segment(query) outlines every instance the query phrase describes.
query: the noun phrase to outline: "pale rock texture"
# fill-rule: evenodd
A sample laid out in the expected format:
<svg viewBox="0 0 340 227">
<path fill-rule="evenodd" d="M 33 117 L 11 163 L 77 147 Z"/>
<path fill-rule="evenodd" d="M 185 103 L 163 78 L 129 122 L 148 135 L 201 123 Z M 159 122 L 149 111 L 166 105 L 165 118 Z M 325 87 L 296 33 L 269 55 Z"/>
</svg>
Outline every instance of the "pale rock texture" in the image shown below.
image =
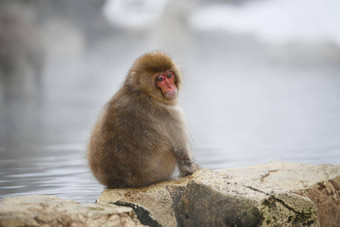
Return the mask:
<svg viewBox="0 0 340 227">
<path fill-rule="evenodd" d="M 141 188 L 109 189 L 103 191 L 96 204 L 81 204 L 51 196 L 22 196 L 3 199 L 0 203 L 0 226 L 140 226 L 147 225 L 152 227 L 157 226 L 171 227 L 176 226 L 298 226 L 323 226 L 338 227 L 340 222 L 340 166 L 330 165 L 311 165 L 274 162 L 265 165 L 223 170 L 212 170 L 202 169 L 188 177 L 167 181 Z"/>
<path fill-rule="evenodd" d="M 148 187 L 136 189 L 109 189 L 104 191 L 98 199 L 98 203 L 111 203 L 138 208 L 137 216 L 146 218 L 141 223 L 153 226 L 234 226 L 321 226 L 338 226 L 340 210 L 339 201 L 340 195 L 339 190 L 340 166 L 328 165 L 311 165 L 274 162 L 266 165 L 224 170 L 211 170 L 203 169 L 188 177 L 175 181 L 170 181 L 152 185 Z"/>
<path fill-rule="evenodd" d="M 125 227 L 144 226 L 136 219 L 135 214 L 131 208 L 123 207 L 107 204 L 82 204 L 69 200 L 61 199 L 53 196 L 35 195 L 30 196 L 22 196 L 5 198 L 0 203 L 0 226 L 64 226 L 118 226 Z"/>
<path fill-rule="evenodd" d="M 175 209 L 175 204 L 177 204 L 180 197 L 188 182 L 191 177 L 183 178 L 177 180 L 167 181 L 141 188 L 112 189 L 104 190 L 100 197 L 97 200 L 98 203 L 113 203 L 115 204 L 133 207 L 139 219 L 144 224 L 151 226 L 176 226 L 177 224 Z"/>
</svg>

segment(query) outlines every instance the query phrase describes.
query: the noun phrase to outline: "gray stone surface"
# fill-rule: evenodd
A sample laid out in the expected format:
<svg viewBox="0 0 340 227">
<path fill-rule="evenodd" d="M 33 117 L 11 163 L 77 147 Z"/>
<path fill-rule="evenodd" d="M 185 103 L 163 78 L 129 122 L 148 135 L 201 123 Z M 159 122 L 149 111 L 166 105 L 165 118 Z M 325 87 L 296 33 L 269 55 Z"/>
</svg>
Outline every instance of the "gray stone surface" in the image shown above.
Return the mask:
<svg viewBox="0 0 340 227">
<path fill-rule="evenodd" d="M 117 203 L 121 205 L 134 205 L 149 212 L 149 217 L 157 223 L 163 226 L 209 226 L 318 226 L 332 226 L 336 226 L 339 221 L 339 188 L 340 166 L 328 165 L 311 165 L 274 162 L 266 165 L 224 170 L 211 170 L 203 169 L 188 177 L 175 181 L 169 181 L 138 189 L 109 189 L 104 191 L 98 199 L 98 203 Z M 326 197 L 321 200 L 325 203 L 317 202 L 318 197 L 314 198 L 309 194 L 322 193 Z M 320 189 L 319 184 L 326 186 Z"/>
<path fill-rule="evenodd" d="M 176 226 L 177 224 L 175 209 L 174 204 L 177 204 L 180 197 L 185 187 L 188 183 L 188 181 L 191 177 L 183 178 L 176 181 L 174 180 L 160 183 L 141 188 L 117 189 L 112 189 L 104 190 L 101 195 L 97 200 L 98 203 L 111 203 L 120 204 L 125 203 L 125 205 L 130 204 L 136 205 L 144 210 L 148 211 L 148 214 L 142 213 L 135 209 L 137 215 L 139 219 L 143 216 L 147 215 L 149 220 L 154 220 L 151 222 L 147 221 L 143 223 L 145 224 L 155 226 L 159 225 L 164 226 Z"/>
<path fill-rule="evenodd" d="M 11 197 L 3 199 L 0 203 L 0 226 L 144 226 L 229 226 L 338 226 L 340 222 L 340 166 L 292 164 L 276 162 L 265 165 L 223 170 L 212 170 L 202 169 L 191 176 L 156 184 L 141 188 L 109 189 L 103 191 L 96 204 L 81 204 L 76 202 L 42 195 Z"/>
<path fill-rule="evenodd" d="M 22 196 L 5 198 L 0 203 L 0 226 L 80 226 L 118 226 L 127 227 L 142 226 L 135 216 L 135 214 L 131 208 L 117 206 L 109 204 L 81 204 L 73 201 L 61 199 L 53 196 L 35 195 L 30 196 Z"/>
</svg>

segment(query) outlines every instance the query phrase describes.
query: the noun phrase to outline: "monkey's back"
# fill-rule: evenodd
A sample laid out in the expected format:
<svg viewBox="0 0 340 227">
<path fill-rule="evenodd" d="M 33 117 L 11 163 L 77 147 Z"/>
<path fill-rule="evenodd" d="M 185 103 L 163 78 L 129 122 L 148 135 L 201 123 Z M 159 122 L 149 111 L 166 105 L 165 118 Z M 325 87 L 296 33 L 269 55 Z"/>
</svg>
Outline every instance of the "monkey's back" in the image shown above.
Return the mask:
<svg viewBox="0 0 340 227">
<path fill-rule="evenodd" d="M 183 127 L 180 115 L 175 108 L 169 107 L 164 104 L 160 105 L 153 102 L 151 98 L 139 93 L 129 93 L 125 92 L 118 92 L 110 101 L 105 108 L 103 113 L 94 128 L 90 140 L 88 154 L 89 164 L 95 176 L 101 183 L 110 187 L 116 187 L 141 186 L 164 180 L 170 177 L 176 165 L 176 160 L 173 154 L 174 150 L 182 148 L 187 142 L 186 134 Z"/>
</svg>

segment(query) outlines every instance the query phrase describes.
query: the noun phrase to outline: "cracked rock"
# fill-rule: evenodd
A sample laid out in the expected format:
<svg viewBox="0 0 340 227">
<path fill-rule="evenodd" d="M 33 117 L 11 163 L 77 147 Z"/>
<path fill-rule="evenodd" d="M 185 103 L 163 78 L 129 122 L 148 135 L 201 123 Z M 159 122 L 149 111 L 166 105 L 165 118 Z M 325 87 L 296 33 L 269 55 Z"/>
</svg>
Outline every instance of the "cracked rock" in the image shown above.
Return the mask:
<svg viewBox="0 0 340 227">
<path fill-rule="evenodd" d="M 142 188 L 126 189 L 106 189 L 98 199 L 99 203 L 113 203 L 131 207 L 134 205 L 144 212 L 137 213 L 138 218 L 146 215 L 147 219 L 142 224 L 153 226 L 321 226 L 337 226 L 339 222 L 340 207 L 339 202 L 340 166 L 328 165 L 314 165 L 294 164 L 275 162 L 266 165 L 224 170 L 212 170 L 202 169 L 191 176 L 183 178 L 177 181 L 168 181 Z"/>
<path fill-rule="evenodd" d="M 174 180 L 160 183 L 141 188 L 113 189 L 104 190 L 101 195 L 97 200 L 98 203 L 110 203 L 125 206 L 132 207 L 141 223 L 152 227 L 157 226 L 178 226 L 177 221 L 176 206 L 181 196 L 185 186 L 187 185 L 191 176 L 184 178 L 182 178 L 176 181 Z"/>
<path fill-rule="evenodd" d="M 212 170 L 202 169 L 190 176 L 176 180 L 167 181 L 141 188 L 107 189 L 103 191 L 96 204 L 82 204 L 49 196 L 22 196 L 3 199 L 0 203 L 0 226 L 145 226 L 205 226 L 338 226 L 340 222 L 340 166 L 328 165 L 311 165 L 280 163 L 276 162 L 266 165 L 224 170 Z"/>
</svg>

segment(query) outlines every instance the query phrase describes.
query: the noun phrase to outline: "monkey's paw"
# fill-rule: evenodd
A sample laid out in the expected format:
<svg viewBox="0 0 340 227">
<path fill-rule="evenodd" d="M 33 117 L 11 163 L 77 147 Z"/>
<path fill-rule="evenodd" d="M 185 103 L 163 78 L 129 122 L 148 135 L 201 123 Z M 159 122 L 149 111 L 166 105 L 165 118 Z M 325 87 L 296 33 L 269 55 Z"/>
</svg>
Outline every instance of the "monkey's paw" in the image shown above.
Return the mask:
<svg viewBox="0 0 340 227">
<path fill-rule="evenodd" d="M 201 168 L 195 163 L 191 162 L 190 164 L 180 166 L 179 169 L 180 173 L 180 177 L 185 177 L 185 176 L 193 174 L 195 172 Z"/>
</svg>

